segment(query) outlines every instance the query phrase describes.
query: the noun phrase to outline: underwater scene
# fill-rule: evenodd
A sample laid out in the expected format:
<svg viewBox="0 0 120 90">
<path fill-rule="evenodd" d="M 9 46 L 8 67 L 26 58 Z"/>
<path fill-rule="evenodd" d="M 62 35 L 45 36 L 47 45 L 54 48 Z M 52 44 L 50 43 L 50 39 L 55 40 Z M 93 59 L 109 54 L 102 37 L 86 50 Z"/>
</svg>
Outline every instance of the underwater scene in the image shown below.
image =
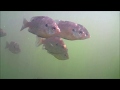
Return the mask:
<svg viewBox="0 0 120 90">
<path fill-rule="evenodd" d="M 120 55 L 119 51 L 120 41 L 119 37 L 120 33 L 120 11 L 0 11 L 0 79 L 120 79 L 120 59 L 119 55 Z"/>
</svg>

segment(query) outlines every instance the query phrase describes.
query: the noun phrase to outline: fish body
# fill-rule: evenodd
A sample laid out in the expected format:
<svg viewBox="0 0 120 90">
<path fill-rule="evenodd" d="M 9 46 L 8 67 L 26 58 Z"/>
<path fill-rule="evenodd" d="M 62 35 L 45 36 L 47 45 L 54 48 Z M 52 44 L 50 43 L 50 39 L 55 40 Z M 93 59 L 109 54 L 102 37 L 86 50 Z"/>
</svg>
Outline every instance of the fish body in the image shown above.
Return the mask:
<svg viewBox="0 0 120 90">
<path fill-rule="evenodd" d="M 15 54 L 17 54 L 21 52 L 19 45 L 19 44 L 13 41 L 9 42 L 11 43 L 6 42 L 6 47 L 4 47 L 10 49 L 8 50 Z"/>
<path fill-rule="evenodd" d="M 57 24 L 60 29 L 61 33 L 60 32 L 60 37 L 68 40 L 83 40 L 91 37 L 90 36 L 90 35 L 88 31 L 84 26 L 70 21 L 56 20 L 55 20 Z"/>
<path fill-rule="evenodd" d="M 20 31 L 21 31 L 26 28 L 28 27 L 29 28 L 28 31 L 33 34 L 37 35 L 39 37 L 45 38 L 49 38 L 50 37 L 58 34 L 59 32 L 60 34 L 60 30 L 58 26 L 54 20 L 47 16 L 34 16 L 36 17 L 32 17 L 29 23 L 25 18 L 23 21 L 23 25 Z"/>
</svg>

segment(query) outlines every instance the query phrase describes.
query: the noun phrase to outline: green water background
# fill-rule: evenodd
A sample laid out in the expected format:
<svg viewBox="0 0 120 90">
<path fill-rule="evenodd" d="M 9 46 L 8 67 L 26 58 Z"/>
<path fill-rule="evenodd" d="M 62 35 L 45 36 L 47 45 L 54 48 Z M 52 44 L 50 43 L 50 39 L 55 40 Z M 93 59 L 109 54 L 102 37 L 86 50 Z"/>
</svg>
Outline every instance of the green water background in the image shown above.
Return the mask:
<svg viewBox="0 0 120 90">
<path fill-rule="evenodd" d="M 120 69 L 119 64 L 120 66 L 119 55 L 119 45 L 120 16 L 120 12 L 118 11 L 1 11 L 0 14 L 0 27 L 6 31 L 7 32 L 7 36 L 3 37 L 0 38 L 0 78 L 3 79 L 116 79 L 120 78 Z M 48 16 L 54 19 L 59 20 L 66 20 L 75 22 L 81 24 L 87 28 L 91 36 L 91 38 L 84 40 L 69 41 L 64 39 L 65 44 L 67 45 L 69 56 L 69 60 L 64 60 L 66 61 L 59 60 L 54 57 L 46 52 L 46 50 L 43 50 L 41 46 L 39 47 L 35 47 L 35 44 L 36 36 L 32 34 L 27 31 L 28 28 L 21 31 L 20 30 L 22 26 L 23 18 L 25 18 L 29 21 L 32 16 Z M 14 41 L 18 43 L 19 43 L 21 49 L 21 53 L 16 55 L 16 54 L 11 53 L 8 49 L 4 49 L 6 45 L 6 41 L 11 42 L 9 41 Z"/>
</svg>

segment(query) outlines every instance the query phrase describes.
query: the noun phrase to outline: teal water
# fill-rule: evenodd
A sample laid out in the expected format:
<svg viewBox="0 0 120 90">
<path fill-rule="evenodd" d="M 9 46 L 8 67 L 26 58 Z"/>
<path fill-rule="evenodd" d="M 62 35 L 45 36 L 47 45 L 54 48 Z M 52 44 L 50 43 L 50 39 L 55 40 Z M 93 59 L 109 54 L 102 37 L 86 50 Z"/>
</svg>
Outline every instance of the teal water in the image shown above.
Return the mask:
<svg viewBox="0 0 120 90">
<path fill-rule="evenodd" d="M 120 43 L 119 45 L 120 16 L 120 12 L 116 11 L 30 11 L 1 11 L 0 14 L 0 27 L 6 31 L 7 32 L 7 36 L 3 37 L 0 38 L 0 78 L 3 79 L 120 79 L 120 69 L 119 64 L 120 66 L 119 55 L 119 49 Z M 91 36 L 91 38 L 84 40 L 69 41 L 64 39 L 65 44 L 67 45 L 69 56 L 69 60 L 62 61 L 55 58 L 40 47 L 35 47 L 35 44 L 36 36 L 30 33 L 26 29 L 20 32 L 20 31 L 22 24 L 23 18 L 25 18 L 29 21 L 32 16 L 48 16 L 54 19 L 59 20 L 66 20 L 75 22 L 81 24 L 87 28 Z M 21 49 L 21 53 L 16 55 L 12 53 L 6 49 L 4 49 L 6 45 L 6 41 L 10 42 L 11 41 L 15 41 L 20 44 Z"/>
</svg>

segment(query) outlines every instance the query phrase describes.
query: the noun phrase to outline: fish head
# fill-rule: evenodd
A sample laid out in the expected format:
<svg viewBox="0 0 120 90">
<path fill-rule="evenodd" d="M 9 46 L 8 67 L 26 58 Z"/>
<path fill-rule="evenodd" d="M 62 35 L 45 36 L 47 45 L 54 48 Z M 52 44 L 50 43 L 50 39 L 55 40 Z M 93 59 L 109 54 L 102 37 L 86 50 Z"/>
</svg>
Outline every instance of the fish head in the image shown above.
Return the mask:
<svg viewBox="0 0 120 90">
<path fill-rule="evenodd" d="M 90 35 L 87 29 L 83 26 L 79 24 L 76 25 L 78 26 L 74 29 L 72 29 L 72 32 L 74 36 L 75 37 L 80 40 L 82 40 L 90 38 Z"/>
<path fill-rule="evenodd" d="M 19 45 L 18 44 L 14 42 L 12 46 L 14 48 L 12 49 L 15 54 L 19 53 L 21 51 Z"/>
<path fill-rule="evenodd" d="M 48 40 L 49 43 L 53 43 L 51 44 L 55 47 L 59 47 L 61 49 L 67 49 L 67 48 L 62 38 L 54 36 L 52 38 L 51 36 Z"/>
<path fill-rule="evenodd" d="M 46 33 L 50 36 L 52 36 L 52 35 L 60 33 L 60 30 L 58 26 L 54 20 L 48 17 L 44 17 L 46 18 L 43 18 L 41 22 L 42 22 L 43 25 L 42 25 Z"/>
<path fill-rule="evenodd" d="M 61 33 L 60 32 L 60 30 L 57 24 L 53 22 L 54 23 L 48 23 L 45 25 L 46 27 L 45 31 L 47 31 L 45 32 L 51 36 L 57 34 Z"/>
<path fill-rule="evenodd" d="M 84 26 L 82 30 L 84 33 L 82 37 L 82 39 L 86 39 L 90 38 L 90 35 L 88 31 Z"/>
<path fill-rule="evenodd" d="M 69 56 L 67 52 L 65 53 L 63 53 L 61 60 L 65 60 L 69 59 Z"/>
<path fill-rule="evenodd" d="M 59 47 L 59 51 L 63 52 L 67 52 L 68 51 L 67 47 L 64 42 L 62 38 L 58 37 L 57 36 L 57 41 L 54 42 L 58 42 L 54 45 L 57 45 Z"/>
<path fill-rule="evenodd" d="M 16 54 L 22 51 L 20 49 L 19 46 L 16 46 L 15 52 Z"/>
<path fill-rule="evenodd" d="M 63 53 L 68 51 L 68 50 L 62 39 L 58 37 L 51 37 L 46 39 L 45 38 L 44 44 L 45 48 L 48 52 L 57 53 Z"/>
</svg>

